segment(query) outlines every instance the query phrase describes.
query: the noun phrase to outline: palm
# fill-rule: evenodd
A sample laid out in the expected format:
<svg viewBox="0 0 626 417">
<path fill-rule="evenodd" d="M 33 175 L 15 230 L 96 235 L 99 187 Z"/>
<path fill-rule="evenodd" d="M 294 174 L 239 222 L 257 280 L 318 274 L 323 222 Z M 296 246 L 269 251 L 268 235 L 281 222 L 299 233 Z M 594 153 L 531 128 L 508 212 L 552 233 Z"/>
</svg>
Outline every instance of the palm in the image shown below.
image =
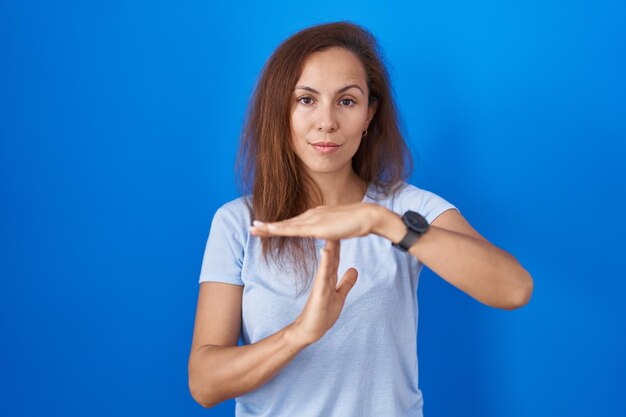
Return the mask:
<svg viewBox="0 0 626 417">
<path fill-rule="evenodd" d="M 345 273 L 339 288 L 337 288 L 337 270 L 339 262 L 339 252 L 340 246 L 339 241 L 329 240 L 324 248 L 322 257 L 311 292 L 302 312 L 296 321 L 297 324 L 307 339 L 315 341 L 322 337 L 336 322 L 343 308 L 347 294 L 356 281 L 358 275 L 355 269 L 351 268 Z"/>
</svg>

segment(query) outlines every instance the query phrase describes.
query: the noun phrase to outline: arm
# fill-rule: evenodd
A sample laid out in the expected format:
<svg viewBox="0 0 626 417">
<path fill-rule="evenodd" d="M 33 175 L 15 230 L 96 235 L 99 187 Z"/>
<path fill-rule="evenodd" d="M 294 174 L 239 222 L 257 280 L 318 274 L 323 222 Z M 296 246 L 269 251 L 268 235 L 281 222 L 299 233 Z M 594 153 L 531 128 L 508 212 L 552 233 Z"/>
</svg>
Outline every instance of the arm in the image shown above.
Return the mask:
<svg viewBox="0 0 626 417">
<path fill-rule="evenodd" d="M 434 220 L 428 232 L 410 249 L 410 253 L 448 282 L 484 304 L 494 307 L 506 309 L 513 309 L 526 305 L 532 293 L 533 283 L 531 276 L 517 261 L 513 256 L 491 244 L 473 229 L 457 210 L 448 210 Z M 260 236 L 312 236 L 324 239 L 341 239 L 364 236 L 373 233 L 386 238 L 393 242 L 399 242 L 406 232 L 406 227 L 398 214 L 384 207 L 370 203 L 359 203 L 350 205 L 317 207 L 291 219 L 274 223 L 255 222 L 251 230 L 252 234 Z"/>
<path fill-rule="evenodd" d="M 445 280 L 482 303 L 494 307 L 506 309 L 519 308 L 528 302 L 532 293 L 533 283 L 531 276 L 512 255 L 493 245 L 476 232 L 457 210 L 448 210 L 435 219 L 428 230 L 410 249 L 410 253 Z M 406 228 L 399 215 L 383 207 L 375 206 L 372 224 L 372 232 L 388 239 L 392 242 L 398 242 L 405 236 Z"/>
<path fill-rule="evenodd" d="M 289 325 L 276 333 L 256 343 L 244 346 L 236 346 L 241 326 L 241 300 L 243 287 L 224 283 L 207 282 L 201 283 L 194 329 L 194 334 L 188 367 L 189 377 L 189 386 L 192 397 L 201 405 L 208 408 L 226 400 L 256 389 L 271 379 L 301 351 L 308 345 L 293 324 Z"/>
<path fill-rule="evenodd" d="M 189 385 L 193 398 L 205 407 L 210 407 L 224 400 L 238 396 L 258 388 L 271 379 L 301 351 L 321 338 L 336 322 L 343 307 L 347 296 L 357 281 L 358 273 L 354 268 L 349 268 L 339 283 L 337 272 L 340 256 L 340 241 L 327 241 L 321 253 L 321 258 L 308 299 L 302 311 L 293 323 L 269 337 L 247 346 L 236 346 L 241 326 L 242 286 L 213 282 L 201 283 L 192 348 L 189 363 Z"/>
</svg>

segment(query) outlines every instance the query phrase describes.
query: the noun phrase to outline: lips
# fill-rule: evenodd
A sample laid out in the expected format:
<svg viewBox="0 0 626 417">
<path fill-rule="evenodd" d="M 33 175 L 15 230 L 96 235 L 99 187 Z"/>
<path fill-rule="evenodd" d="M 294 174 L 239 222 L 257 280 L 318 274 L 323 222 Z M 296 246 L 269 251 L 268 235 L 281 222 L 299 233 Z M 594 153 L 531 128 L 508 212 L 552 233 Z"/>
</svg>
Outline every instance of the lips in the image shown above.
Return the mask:
<svg viewBox="0 0 626 417">
<path fill-rule="evenodd" d="M 334 152 L 339 149 L 340 145 L 333 142 L 317 142 L 315 143 L 311 143 L 311 144 L 315 150 L 323 154 L 329 154 Z"/>
<path fill-rule="evenodd" d="M 311 144 L 315 146 L 330 147 L 338 147 L 339 145 L 333 142 L 323 142 L 322 141 L 313 143 Z"/>
</svg>

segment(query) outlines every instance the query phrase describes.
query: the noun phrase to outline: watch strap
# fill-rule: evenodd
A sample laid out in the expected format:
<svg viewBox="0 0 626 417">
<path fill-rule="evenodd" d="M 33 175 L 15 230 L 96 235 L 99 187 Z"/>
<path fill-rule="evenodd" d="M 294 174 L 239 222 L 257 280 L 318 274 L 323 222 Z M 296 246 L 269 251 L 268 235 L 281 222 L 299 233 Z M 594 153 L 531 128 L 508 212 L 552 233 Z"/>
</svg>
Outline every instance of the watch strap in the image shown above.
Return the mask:
<svg viewBox="0 0 626 417">
<path fill-rule="evenodd" d="M 392 243 L 392 247 L 393 246 L 403 251 L 407 252 L 417 241 L 421 235 L 408 228 L 407 229 L 407 233 L 401 241 L 397 243 Z"/>
</svg>

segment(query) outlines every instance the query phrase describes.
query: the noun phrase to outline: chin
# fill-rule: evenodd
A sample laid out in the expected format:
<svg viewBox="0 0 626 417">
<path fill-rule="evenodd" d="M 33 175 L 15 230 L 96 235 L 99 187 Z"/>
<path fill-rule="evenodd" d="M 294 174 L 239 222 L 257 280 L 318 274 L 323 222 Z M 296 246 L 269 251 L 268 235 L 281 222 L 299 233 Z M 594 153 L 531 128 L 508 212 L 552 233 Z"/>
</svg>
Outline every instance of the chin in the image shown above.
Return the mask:
<svg viewBox="0 0 626 417">
<path fill-rule="evenodd" d="M 304 165 L 311 174 L 339 174 L 344 168 L 345 170 L 345 165 L 339 164 L 314 164 L 316 163 L 308 164 L 305 163 Z M 347 164 L 350 165 L 350 169 L 352 164 Z"/>
</svg>

